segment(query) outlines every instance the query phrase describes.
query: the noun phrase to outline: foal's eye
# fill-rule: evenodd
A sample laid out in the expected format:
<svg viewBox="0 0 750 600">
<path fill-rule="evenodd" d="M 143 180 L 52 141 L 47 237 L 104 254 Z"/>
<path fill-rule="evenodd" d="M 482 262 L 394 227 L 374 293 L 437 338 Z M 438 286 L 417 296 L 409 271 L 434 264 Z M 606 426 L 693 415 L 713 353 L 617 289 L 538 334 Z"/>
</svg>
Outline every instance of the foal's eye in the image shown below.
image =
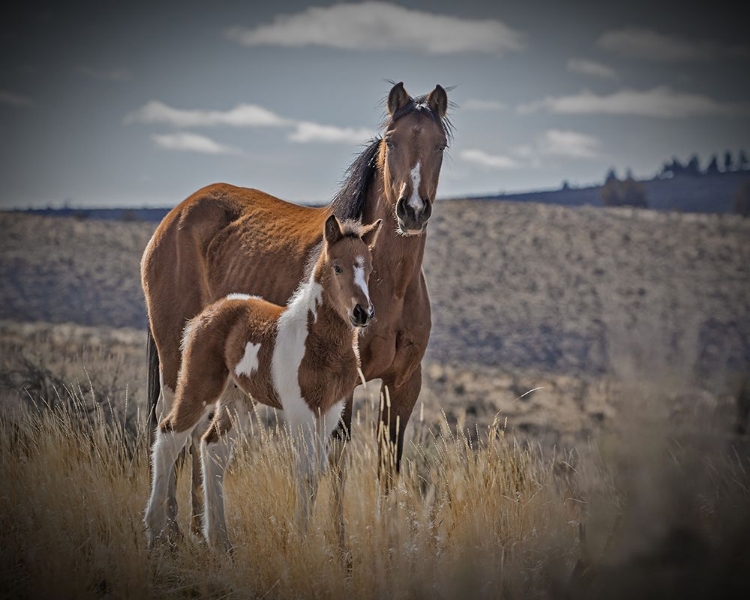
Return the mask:
<svg viewBox="0 0 750 600">
<path fill-rule="evenodd" d="M 386 140 L 386 145 L 389 150 L 393 150 L 395 148 L 395 144 L 394 142 L 390 140 Z"/>
<path fill-rule="evenodd" d="M 343 271 L 343 269 L 338 265 L 334 265 L 333 269 L 334 269 L 335 274 L 340 275 Z"/>
<path fill-rule="evenodd" d="M 443 153 L 445 150 L 447 146 L 445 145 L 441 145 L 437 147 L 437 152 L 439 153 Z"/>
</svg>

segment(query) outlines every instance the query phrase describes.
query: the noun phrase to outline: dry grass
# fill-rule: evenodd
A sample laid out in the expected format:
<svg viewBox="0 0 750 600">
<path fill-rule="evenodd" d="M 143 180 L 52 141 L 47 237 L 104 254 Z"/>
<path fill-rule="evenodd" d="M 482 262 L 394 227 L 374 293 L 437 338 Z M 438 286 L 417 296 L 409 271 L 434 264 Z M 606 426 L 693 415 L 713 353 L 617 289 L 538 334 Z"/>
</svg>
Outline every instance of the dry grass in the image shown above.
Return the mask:
<svg viewBox="0 0 750 600">
<path fill-rule="evenodd" d="M 376 407 L 372 396 L 356 415 L 345 503 L 348 546 L 353 563 L 349 574 L 339 557 L 330 512 L 330 481 L 324 479 L 310 532 L 306 536 L 295 528 L 290 450 L 281 431 L 256 423 L 238 452 L 227 478 L 228 524 L 236 549 L 232 558 L 209 550 L 189 535 L 172 550 L 147 551 L 141 520 L 149 486 L 145 429 L 137 426 L 134 435 L 102 405 L 92 411 L 86 393 L 67 388 L 67 401 L 3 416 L 0 422 L 0 527 L 1 533 L 0 596 L 18 598 L 289 597 L 406 598 L 505 597 L 628 597 L 648 591 L 658 597 L 680 597 L 724 590 L 738 582 L 748 566 L 747 534 L 750 481 L 747 448 L 713 431 L 664 434 L 663 422 L 649 417 L 648 406 L 658 399 L 658 388 L 631 385 L 628 399 L 639 418 L 599 442 L 562 456 L 514 443 L 499 424 L 479 432 L 475 442 L 451 430 L 444 421 L 437 435 L 426 424 L 418 425 L 396 487 L 386 496 L 377 478 L 377 451 L 372 433 Z M 180 525 L 187 532 L 188 476 L 179 477 Z"/>
</svg>

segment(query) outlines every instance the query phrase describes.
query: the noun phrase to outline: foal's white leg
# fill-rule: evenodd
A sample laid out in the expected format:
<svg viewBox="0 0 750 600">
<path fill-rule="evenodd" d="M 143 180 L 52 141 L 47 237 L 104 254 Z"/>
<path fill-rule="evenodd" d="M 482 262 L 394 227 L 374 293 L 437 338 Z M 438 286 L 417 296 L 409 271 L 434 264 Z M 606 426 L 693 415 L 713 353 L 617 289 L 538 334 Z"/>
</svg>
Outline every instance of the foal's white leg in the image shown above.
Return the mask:
<svg viewBox="0 0 750 600">
<path fill-rule="evenodd" d="M 175 514 L 172 509 L 176 505 L 174 495 L 174 485 L 175 479 L 174 464 L 180 452 L 185 445 L 190 434 L 190 430 L 178 433 L 171 431 L 164 432 L 157 428 L 155 441 L 152 452 L 152 469 L 153 475 L 152 488 L 144 519 L 149 547 L 153 546 L 154 542 L 166 532 L 168 526 L 170 533 L 176 531 Z"/>
<path fill-rule="evenodd" d="M 302 419 L 290 419 L 295 444 L 298 488 L 297 509 L 296 513 L 297 522 L 303 531 L 307 532 L 317 492 L 320 477 L 325 471 L 327 461 L 328 441 L 332 432 L 336 427 L 344 402 L 338 402 L 324 414 L 316 418 L 312 411 Z"/>
<path fill-rule="evenodd" d="M 204 439 L 201 443 L 201 457 L 204 497 L 203 532 L 208 545 L 213 548 L 219 548 L 227 551 L 231 550 L 225 517 L 223 488 L 225 471 L 230 461 L 234 446 L 242 431 L 247 431 L 248 414 L 243 402 L 230 402 L 231 408 L 224 406 L 219 407 L 219 411 L 228 411 L 232 422 L 231 429 L 221 434 L 217 440 L 207 443 Z M 228 418 L 225 413 L 219 418 Z"/>
<path fill-rule="evenodd" d="M 178 508 L 176 497 L 176 473 L 174 469 L 170 469 L 169 474 L 168 486 L 166 494 L 166 506 L 168 525 L 170 528 L 170 534 L 177 534 L 178 530 L 176 517 Z M 157 400 L 156 411 L 157 423 L 160 423 L 170 412 L 174 403 L 174 392 L 169 386 L 164 383 L 163 374 L 160 369 L 160 394 Z M 159 433 L 158 428 L 154 436 L 154 450 Z"/>
</svg>

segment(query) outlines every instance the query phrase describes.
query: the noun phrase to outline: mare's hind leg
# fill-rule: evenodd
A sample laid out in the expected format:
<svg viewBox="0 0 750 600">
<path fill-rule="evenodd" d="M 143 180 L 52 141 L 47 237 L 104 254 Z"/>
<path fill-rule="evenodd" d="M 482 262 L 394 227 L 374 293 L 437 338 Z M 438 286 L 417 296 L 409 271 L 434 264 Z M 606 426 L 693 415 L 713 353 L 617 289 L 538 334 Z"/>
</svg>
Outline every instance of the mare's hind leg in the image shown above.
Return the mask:
<svg viewBox="0 0 750 600">
<path fill-rule="evenodd" d="M 248 414 L 244 402 L 244 395 L 230 384 L 229 389 L 222 398 L 213 421 L 201 440 L 201 457 L 204 497 L 203 533 L 208 545 L 213 548 L 220 548 L 227 552 L 231 551 L 225 516 L 223 487 L 225 471 L 229 463 L 234 445 L 242 430 L 247 431 Z"/>
</svg>

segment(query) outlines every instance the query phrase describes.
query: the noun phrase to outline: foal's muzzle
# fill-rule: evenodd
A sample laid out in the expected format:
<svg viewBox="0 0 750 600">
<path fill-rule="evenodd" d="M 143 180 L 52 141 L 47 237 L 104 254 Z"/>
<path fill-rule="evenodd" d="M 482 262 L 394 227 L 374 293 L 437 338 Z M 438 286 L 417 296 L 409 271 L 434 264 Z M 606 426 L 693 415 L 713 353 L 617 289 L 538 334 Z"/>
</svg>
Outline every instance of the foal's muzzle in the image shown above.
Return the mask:
<svg viewBox="0 0 750 600">
<path fill-rule="evenodd" d="M 352 311 L 350 318 L 351 322 L 354 327 L 366 327 L 374 315 L 374 306 L 370 305 L 367 309 L 363 308 L 360 304 L 357 304 Z"/>
<path fill-rule="evenodd" d="M 411 235 L 422 233 L 431 215 L 432 209 L 432 203 L 427 199 L 422 199 L 421 207 L 416 208 L 404 197 L 400 197 L 396 206 L 396 214 L 400 231 L 404 234 Z"/>
</svg>

